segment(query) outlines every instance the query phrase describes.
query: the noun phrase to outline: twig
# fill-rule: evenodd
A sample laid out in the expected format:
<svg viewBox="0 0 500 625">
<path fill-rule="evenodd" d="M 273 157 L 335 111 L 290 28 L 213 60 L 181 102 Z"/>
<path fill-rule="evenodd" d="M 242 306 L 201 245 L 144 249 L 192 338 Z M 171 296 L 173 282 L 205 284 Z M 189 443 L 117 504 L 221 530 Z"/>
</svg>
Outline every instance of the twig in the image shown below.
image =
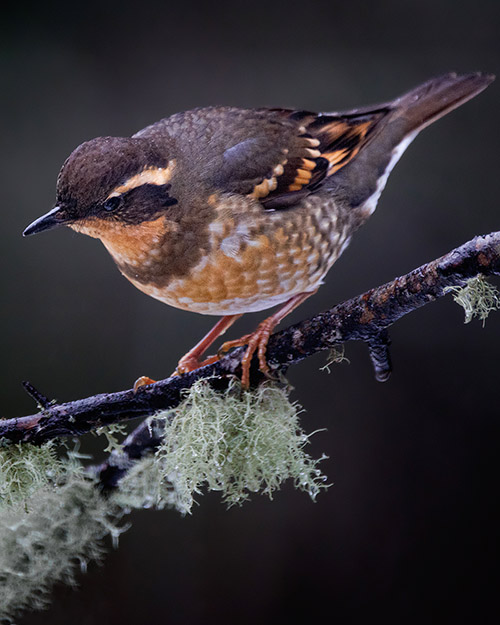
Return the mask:
<svg viewBox="0 0 500 625">
<path fill-rule="evenodd" d="M 22 381 L 22 384 L 28 395 L 34 399 L 38 406 L 42 408 L 46 408 L 50 405 L 51 401 L 28 381 Z"/>
<path fill-rule="evenodd" d="M 272 336 L 268 346 L 267 357 L 271 370 L 283 370 L 317 352 L 351 340 L 360 340 L 367 343 L 377 379 L 386 380 L 390 372 L 387 328 L 403 316 L 444 295 L 444 288 L 452 286 L 462 286 L 471 278 L 479 274 L 488 275 L 500 275 L 500 231 L 475 238 L 440 258 L 386 284 L 288 328 Z M 27 442 L 38 444 L 57 437 L 77 436 L 102 426 L 140 416 L 145 417 L 160 411 L 176 407 L 182 399 L 182 392 L 199 379 L 238 375 L 244 348 L 238 348 L 214 364 L 181 376 L 169 378 L 142 388 L 136 394 L 131 390 L 99 395 L 63 404 L 49 406 L 37 414 L 18 418 L 0 420 L 0 437 L 13 442 Z M 261 377 L 254 362 L 252 373 L 252 383 L 257 383 Z"/>
</svg>

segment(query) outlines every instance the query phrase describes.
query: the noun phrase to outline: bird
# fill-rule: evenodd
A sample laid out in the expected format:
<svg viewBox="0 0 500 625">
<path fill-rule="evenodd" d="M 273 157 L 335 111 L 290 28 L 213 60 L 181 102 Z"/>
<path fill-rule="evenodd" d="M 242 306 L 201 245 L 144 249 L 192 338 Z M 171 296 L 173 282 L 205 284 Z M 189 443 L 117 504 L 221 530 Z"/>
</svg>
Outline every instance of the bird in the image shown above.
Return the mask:
<svg viewBox="0 0 500 625">
<path fill-rule="evenodd" d="M 478 72 L 461 74 L 451 73 L 430 79 L 396 99 L 377 105 L 341 112 L 316 113 L 306 110 L 283 108 L 244 109 L 227 106 L 211 106 L 173 114 L 128 137 L 100 137 L 84 142 L 68 156 L 57 178 L 55 208 L 26 227 L 24 237 L 62 225 L 102 241 L 122 274 L 141 291 L 171 306 L 196 313 L 222 317 L 210 331 L 177 363 L 177 375 L 208 365 L 236 346 L 247 346 L 241 364 L 242 387 L 249 388 L 251 360 L 256 352 L 261 372 L 271 374 L 265 356 L 269 337 L 277 325 L 321 286 L 326 275 L 358 229 L 374 211 L 394 165 L 421 130 L 484 90 L 495 76 Z M 201 359 L 205 351 L 242 315 L 275 307 L 280 307 L 257 326 L 254 332 L 223 344 L 216 355 Z M 154 382 L 144 375 L 136 385 Z"/>
</svg>

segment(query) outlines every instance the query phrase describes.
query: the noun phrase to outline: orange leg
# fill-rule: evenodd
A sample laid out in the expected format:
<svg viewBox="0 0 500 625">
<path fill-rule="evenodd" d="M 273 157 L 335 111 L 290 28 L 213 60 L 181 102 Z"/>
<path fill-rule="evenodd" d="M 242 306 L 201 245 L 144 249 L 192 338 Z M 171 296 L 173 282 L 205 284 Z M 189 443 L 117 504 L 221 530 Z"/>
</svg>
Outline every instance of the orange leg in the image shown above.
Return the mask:
<svg viewBox="0 0 500 625">
<path fill-rule="evenodd" d="M 173 375 L 179 375 L 212 363 L 219 359 L 218 355 L 208 357 L 200 363 L 199 359 L 202 355 L 218 337 L 222 335 L 242 314 L 223 316 L 208 333 L 204 336 L 202 340 L 185 355 L 181 358 Z M 147 386 L 156 382 L 148 376 L 142 376 L 135 381 L 133 388 L 134 392 L 143 386 Z"/>
<path fill-rule="evenodd" d="M 250 366 L 254 353 L 257 351 L 259 362 L 259 368 L 263 373 L 268 374 L 269 370 L 266 359 L 266 354 L 267 344 L 271 334 L 275 327 L 289 314 L 309 297 L 317 291 L 302 293 L 294 296 L 283 305 L 276 313 L 262 321 L 254 332 L 244 336 L 237 340 L 224 343 L 220 348 L 219 353 L 223 353 L 233 348 L 245 345 L 248 346 L 242 361 L 242 386 L 248 389 L 250 380 Z"/>
<path fill-rule="evenodd" d="M 203 354 L 213 343 L 219 336 L 223 335 L 228 328 L 238 319 L 243 315 L 241 314 L 223 316 L 208 333 L 185 355 L 180 359 L 176 369 L 176 374 L 182 374 L 212 363 L 218 360 L 218 355 L 211 356 L 201 362 L 199 359 Z"/>
<path fill-rule="evenodd" d="M 177 366 L 175 374 L 182 374 L 217 361 L 220 354 L 228 351 L 233 348 L 247 345 L 247 349 L 242 360 L 242 386 L 248 389 L 250 378 L 250 367 L 253 356 L 257 350 L 260 370 L 265 374 L 269 373 L 266 357 L 267 344 L 274 328 L 289 314 L 309 297 L 316 293 L 315 291 L 298 294 L 289 299 L 277 312 L 260 323 L 255 331 L 236 340 L 225 342 L 221 347 L 217 355 L 210 356 L 201 362 L 199 359 L 218 337 L 222 335 L 243 314 L 230 315 L 222 317 L 197 345 L 181 358 Z M 143 376 L 134 383 L 134 391 L 143 386 L 155 382 L 147 376 Z"/>
</svg>

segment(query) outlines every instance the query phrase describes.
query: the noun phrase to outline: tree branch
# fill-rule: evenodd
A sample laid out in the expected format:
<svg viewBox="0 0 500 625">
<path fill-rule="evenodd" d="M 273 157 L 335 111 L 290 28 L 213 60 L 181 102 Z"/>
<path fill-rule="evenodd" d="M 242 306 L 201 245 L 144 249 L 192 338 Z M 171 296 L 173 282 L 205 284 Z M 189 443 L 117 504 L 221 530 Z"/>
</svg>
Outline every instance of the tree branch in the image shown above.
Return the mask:
<svg viewBox="0 0 500 625">
<path fill-rule="evenodd" d="M 367 344 L 377 380 L 388 380 L 391 368 L 388 348 L 389 342 L 387 328 L 403 316 L 444 295 L 446 287 L 463 285 L 475 275 L 500 275 L 500 231 L 475 238 L 438 259 L 426 264 L 403 276 L 290 327 L 272 336 L 268 344 L 267 359 L 272 371 L 282 371 L 315 353 L 352 340 L 361 340 Z M 140 416 L 145 417 L 167 409 L 175 408 L 182 400 L 182 391 L 190 387 L 199 379 L 217 377 L 221 379 L 210 382 L 221 387 L 227 384 L 229 377 L 239 373 L 241 361 L 245 348 L 238 348 L 225 356 L 218 362 L 181 376 L 169 378 L 139 389 L 137 393 L 132 390 L 102 394 L 62 404 L 46 403 L 46 398 L 29 384 L 29 391 L 44 408 L 39 413 L 23 417 L 0 420 L 0 437 L 12 442 L 27 442 L 37 444 L 59 437 L 81 435 L 99 427 Z M 136 438 L 131 434 L 124 445 L 133 457 L 140 457 L 141 453 L 136 446 L 138 440 L 140 450 L 148 445 L 143 427 L 138 426 Z M 255 384 L 262 379 L 254 358 L 251 382 Z"/>
</svg>

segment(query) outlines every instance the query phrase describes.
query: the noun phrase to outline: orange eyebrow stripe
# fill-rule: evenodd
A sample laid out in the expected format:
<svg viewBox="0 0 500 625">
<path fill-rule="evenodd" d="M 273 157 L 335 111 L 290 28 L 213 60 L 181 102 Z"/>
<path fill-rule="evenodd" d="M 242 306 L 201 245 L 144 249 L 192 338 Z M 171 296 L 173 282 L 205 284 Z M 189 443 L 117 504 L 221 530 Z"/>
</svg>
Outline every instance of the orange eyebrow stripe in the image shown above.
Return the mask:
<svg viewBox="0 0 500 625">
<path fill-rule="evenodd" d="M 166 184 L 170 181 L 177 161 L 173 160 L 168 162 L 168 166 L 164 168 L 158 167 L 152 167 L 146 168 L 128 179 L 123 183 L 117 187 L 109 194 L 108 198 L 121 195 L 133 189 L 146 184 L 158 185 L 159 186 Z"/>
</svg>

